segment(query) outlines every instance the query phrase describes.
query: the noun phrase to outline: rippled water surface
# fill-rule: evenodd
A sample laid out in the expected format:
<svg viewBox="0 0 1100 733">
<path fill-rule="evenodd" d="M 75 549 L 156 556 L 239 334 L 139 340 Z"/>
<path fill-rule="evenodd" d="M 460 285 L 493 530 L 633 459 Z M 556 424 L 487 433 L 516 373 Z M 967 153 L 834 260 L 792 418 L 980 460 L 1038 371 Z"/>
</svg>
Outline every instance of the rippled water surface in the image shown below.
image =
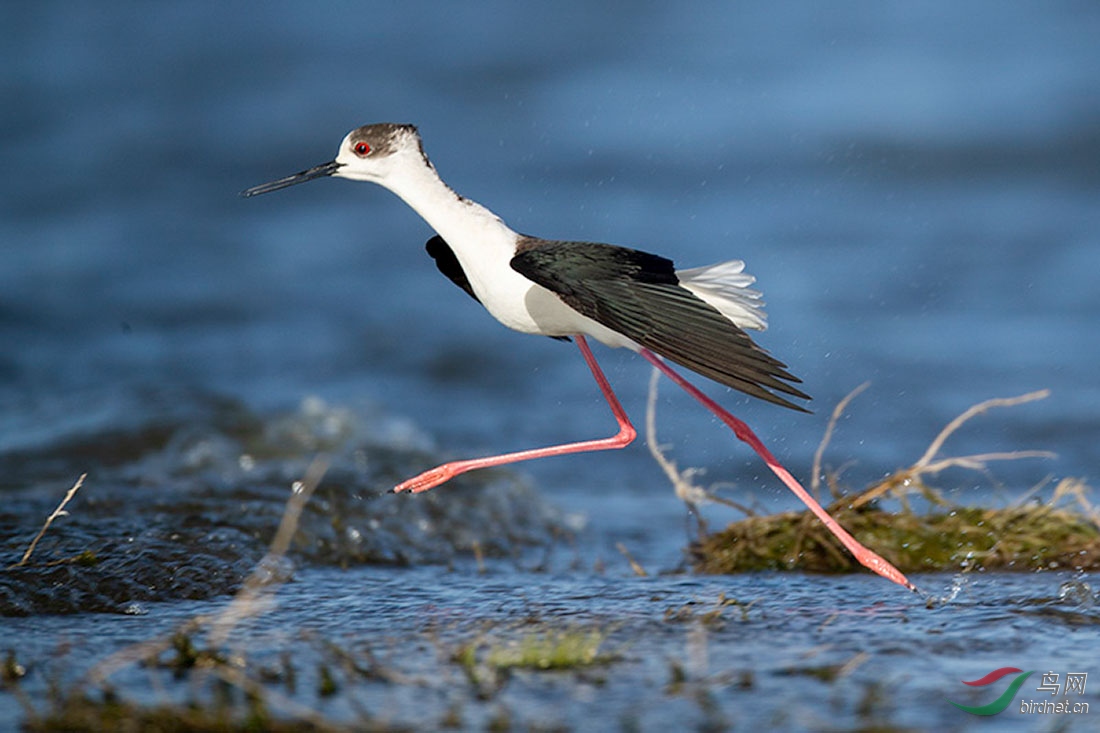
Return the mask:
<svg viewBox="0 0 1100 733">
<path fill-rule="evenodd" d="M 644 446 L 475 474 L 418 498 L 385 494 L 395 482 L 443 460 L 605 435 L 614 425 L 574 346 L 507 332 L 435 271 L 422 246 L 432 232 L 393 196 L 364 184 L 327 180 L 246 201 L 237 191 L 330 159 L 347 129 L 372 121 L 416 122 L 437 169 L 456 190 L 490 207 L 516 229 L 551 238 L 608 241 L 663 253 L 684 267 L 741 257 L 765 294 L 771 326 L 759 341 L 804 380 L 816 414 L 797 415 L 706 384 L 706 389 L 750 423 L 794 474 L 806 478 L 832 406 L 861 382 L 872 382 L 842 419 L 824 462 L 854 489 L 915 461 L 944 424 L 975 402 L 1048 388 L 1049 399 L 980 416 L 950 438 L 946 455 L 1041 448 L 1059 456 L 947 472 L 934 479 L 953 501 L 999 505 L 1068 476 L 1095 482 L 1099 447 L 1100 272 L 1100 14 L 1091 4 L 906 6 L 893 4 L 698 4 L 557 3 L 537 10 L 512 3 L 319 5 L 78 4 L 41 2 L 0 9 L 0 164 L 0 550 L 14 564 L 65 491 L 85 472 L 85 486 L 36 547 L 34 564 L 0 572 L 0 625 L 37 702 L 53 680 L 73 681 L 124 645 L 164 635 L 185 619 L 221 611 L 273 539 L 291 488 L 319 453 L 330 461 L 285 561 L 271 571 L 286 582 L 269 612 L 237 627 L 237 643 L 257 660 L 291 655 L 309 680 L 332 642 L 377 658 L 384 673 L 322 700 L 300 689 L 291 696 L 338 721 L 354 720 L 361 708 L 407 726 L 435 726 L 452 713 L 479 729 L 506 710 L 513 723 L 602 730 L 725 727 L 971 729 L 984 722 L 946 703 L 985 704 L 996 695 L 961 685 L 999 667 L 1099 674 L 1095 579 L 1066 572 L 916 577 L 931 603 L 870 576 L 755 575 L 715 578 L 690 574 L 684 552 L 694 526 Z M 660 438 L 680 467 L 697 467 L 731 499 L 769 513 L 795 504 L 752 454 L 668 384 L 657 403 Z M 472 639 L 506 646 L 529 628 L 598 628 L 609 662 L 583 672 L 519 672 L 490 689 L 469 679 L 452 655 Z M 649 374 L 641 359 L 600 349 L 596 354 L 640 426 Z M 118 690 L 146 704 L 176 694 L 131 665 L 112 680 Z M 997 728 L 1087 730 L 1090 716 L 1023 716 L 1009 708 Z M 0 692 L 0 714 L 13 724 L 25 713 L 13 695 Z M 706 513 L 713 527 L 737 517 L 720 506 Z M 1080 699 L 1100 706 L 1093 684 Z M 626 555 L 650 573 L 637 578 Z"/>
</svg>

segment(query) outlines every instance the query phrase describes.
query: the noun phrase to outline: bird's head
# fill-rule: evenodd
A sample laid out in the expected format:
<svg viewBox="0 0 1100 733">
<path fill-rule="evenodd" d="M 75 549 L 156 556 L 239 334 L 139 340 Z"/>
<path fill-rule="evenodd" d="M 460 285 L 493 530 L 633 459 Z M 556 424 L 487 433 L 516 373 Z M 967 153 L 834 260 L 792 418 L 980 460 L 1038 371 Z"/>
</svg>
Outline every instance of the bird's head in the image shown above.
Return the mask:
<svg viewBox="0 0 1100 733">
<path fill-rule="evenodd" d="M 283 178 L 250 188 L 242 192 L 242 196 L 249 197 L 277 190 L 318 178 L 332 176 L 384 184 L 387 178 L 397 167 L 408 164 L 409 159 L 422 165 L 430 165 L 423 151 L 420 136 L 415 126 L 406 124 L 378 123 L 357 128 L 346 135 L 334 160 Z"/>
<path fill-rule="evenodd" d="M 393 169 L 408 158 L 423 164 L 427 161 L 416 126 L 404 124 L 379 123 L 363 126 L 352 131 L 344 138 L 334 163 L 340 166 L 331 174 L 338 177 L 379 183 L 384 181 Z"/>
</svg>

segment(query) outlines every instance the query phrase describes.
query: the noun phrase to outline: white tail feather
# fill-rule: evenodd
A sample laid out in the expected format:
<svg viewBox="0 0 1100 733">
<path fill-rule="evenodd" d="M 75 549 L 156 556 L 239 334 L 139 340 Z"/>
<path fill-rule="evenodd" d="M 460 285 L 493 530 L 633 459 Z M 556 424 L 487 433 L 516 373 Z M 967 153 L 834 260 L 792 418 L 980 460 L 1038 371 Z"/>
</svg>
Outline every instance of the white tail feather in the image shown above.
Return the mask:
<svg viewBox="0 0 1100 733">
<path fill-rule="evenodd" d="M 744 272 L 744 261 L 732 260 L 722 263 L 684 270 L 677 270 L 676 274 L 682 286 L 707 303 L 715 308 L 737 326 L 744 329 L 765 330 L 768 324 L 761 292 L 750 287 L 755 281 L 755 277 Z"/>
</svg>

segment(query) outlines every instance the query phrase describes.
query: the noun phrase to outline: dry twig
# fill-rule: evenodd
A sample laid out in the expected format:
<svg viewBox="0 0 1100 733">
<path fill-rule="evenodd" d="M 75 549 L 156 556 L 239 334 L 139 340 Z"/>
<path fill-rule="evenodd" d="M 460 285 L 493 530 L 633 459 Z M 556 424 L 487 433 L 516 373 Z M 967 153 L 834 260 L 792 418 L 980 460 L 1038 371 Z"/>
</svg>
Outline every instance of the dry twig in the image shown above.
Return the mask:
<svg viewBox="0 0 1100 733">
<path fill-rule="evenodd" d="M 949 436 L 970 419 L 995 407 L 1008 407 L 1047 398 L 1050 393 L 1049 389 L 1044 389 L 1011 398 L 993 398 L 977 404 L 969 408 L 949 423 L 933 441 L 923 456 L 914 464 L 914 468 L 924 468 L 928 466 Z"/>
<path fill-rule="evenodd" d="M 836 405 L 831 415 L 822 439 L 815 453 L 812 466 L 811 491 L 814 497 L 819 501 L 821 500 L 820 492 L 821 464 L 824 452 L 830 441 L 836 425 L 847 406 L 853 399 L 869 387 L 871 382 L 867 381 L 857 387 L 850 392 Z"/>
<path fill-rule="evenodd" d="M 67 515 L 65 508 L 81 487 L 87 475 L 86 473 L 80 476 L 75 483 L 68 491 L 63 499 L 54 511 L 48 517 L 38 533 L 32 541 L 25 552 L 20 561 L 11 566 L 12 568 L 24 566 L 28 561 L 38 543 L 44 535 L 52 523 L 57 517 Z"/>
<path fill-rule="evenodd" d="M 1100 508 L 1092 504 L 1087 497 L 1088 487 L 1081 478 L 1063 478 L 1055 487 L 1049 504 L 1054 505 L 1062 496 L 1071 496 L 1076 500 L 1084 515 L 1100 530 Z"/>
<path fill-rule="evenodd" d="M 960 467 L 978 470 L 984 469 L 988 462 L 996 460 L 1013 460 L 1025 458 L 1052 458 L 1057 456 L 1052 452 L 1031 450 L 978 454 L 933 460 L 947 439 L 952 434 L 968 420 L 995 407 L 1009 407 L 1046 398 L 1051 393 L 1045 389 L 1010 398 L 994 398 L 977 404 L 967 409 L 945 426 L 932 442 L 924 454 L 911 466 L 895 472 L 862 494 L 850 503 L 850 507 L 854 509 L 864 505 L 898 487 L 919 483 L 921 475 L 928 474 L 933 475 L 951 467 Z"/>
<path fill-rule="evenodd" d="M 649 575 L 645 570 L 631 555 L 624 543 L 618 542 L 615 546 L 629 563 L 634 574 L 639 577 L 646 577 Z"/>
<path fill-rule="evenodd" d="M 646 424 L 646 444 L 651 454 L 672 483 L 676 496 L 684 501 L 692 515 L 703 525 L 703 521 L 698 509 L 699 505 L 709 502 L 714 502 L 739 510 L 750 517 L 753 513 L 749 508 L 717 495 L 712 491 L 691 483 L 691 477 L 697 472 L 693 469 L 688 469 L 681 472 L 673 461 L 665 456 L 657 439 L 656 426 L 656 405 L 660 372 L 654 367 L 650 380 L 647 397 Z"/>
</svg>

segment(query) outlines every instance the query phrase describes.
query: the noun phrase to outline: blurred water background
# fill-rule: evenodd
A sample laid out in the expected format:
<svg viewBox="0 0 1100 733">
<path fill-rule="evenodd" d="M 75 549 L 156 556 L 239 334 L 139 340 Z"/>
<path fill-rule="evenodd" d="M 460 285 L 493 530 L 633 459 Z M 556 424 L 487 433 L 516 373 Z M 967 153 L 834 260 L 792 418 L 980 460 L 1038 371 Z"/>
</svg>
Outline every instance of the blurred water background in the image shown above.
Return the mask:
<svg viewBox="0 0 1100 733">
<path fill-rule="evenodd" d="M 349 505 L 441 460 L 607 435 L 615 426 L 574 346 L 508 332 L 438 274 L 422 248 L 430 229 L 390 194 L 364 184 L 327 180 L 247 201 L 239 190 L 330 159 L 348 129 L 378 120 L 416 123 L 437 170 L 459 192 L 490 207 L 515 229 L 550 238 L 612 242 L 669 255 L 683 268 L 740 257 L 765 293 L 771 328 L 758 340 L 803 379 L 816 413 L 802 416 L 701 383 L 753 427 L 795 474 L 805 478 L 832 406 L 866 379 L 872 386 L 850 406 L 826 458 L 856 488 L 916 459 L 943 425 L 976 401 L 1050 388 L 1046 401 L 983 416 L 951 439 L 948 454 L 1045 448 L 1058 459 L 998 463 L 990 473 L 960 471 L 941 478 L 956 502 L 1003 504 L 1043 481 L 1094 476 L 1100 449 L 1100 287 L 1100 6 L 1085 2 L 1008 4 L 976 3 L 452 3 L 7 3 L 0 10 L 0 490 L 5 496 L 5 548 L 21 548 L 77 474 L 89 472 L 84 502 L 110 494 L 114 513 L 173 496 L 165 537 L 180 507 L 204 491 L 207 517 L 235 511 L 241 481 L 285 489 L 318 446 L 338 443 L 335 480 Z M 684 510 L 641 442 L 624 451 L 534 462 L 514 471 L 540 508 L 524 514 L 537 541 L 540 511 L 576 531 L 581 565 L 607 561 L 624 584 L 634 582 L 614 547 L 622 541 L 651 568 L 676 568 L 686 542 Z M 702 481 L 735 483 L 725 495 L 768 512 L 795 506 L 792 497 L 710 415 L 666 384 L 658 408 L 660 435 L 678 464 L 704 469 Z M 628 410 L 641 425 L 649 370 L 638 357 L 597 351 Z M 951 666 L 969 653 L 964 643 L 926 668 L 936 695 L 972 671 Z M 256 443 L 280 458 L 290 441 L 298 452 L 259 478 L 247 479 Z M 767 576 L 738 580 L 743 593 L 766 593 L 788 585 Z M 389 471 L 369 449 L 418 452 Z M 420 572 L 419 582 L 446 594 L 447 576 Z M 858 584 L 868 601 L 895 591 L 872 581 Z M 377 510 L 398 524 L 412 500 Z M 519 589 L 544 582 L 519 573 L 503 583 Z M 831 579 L 795 578 L 804 595 Z M 21 599 L 31 617 L 51 608 Z M 957 712 L 926 702 L 942 720 Z M 248 520 L 273 526 L 278 513 Z"/>
</svg>

